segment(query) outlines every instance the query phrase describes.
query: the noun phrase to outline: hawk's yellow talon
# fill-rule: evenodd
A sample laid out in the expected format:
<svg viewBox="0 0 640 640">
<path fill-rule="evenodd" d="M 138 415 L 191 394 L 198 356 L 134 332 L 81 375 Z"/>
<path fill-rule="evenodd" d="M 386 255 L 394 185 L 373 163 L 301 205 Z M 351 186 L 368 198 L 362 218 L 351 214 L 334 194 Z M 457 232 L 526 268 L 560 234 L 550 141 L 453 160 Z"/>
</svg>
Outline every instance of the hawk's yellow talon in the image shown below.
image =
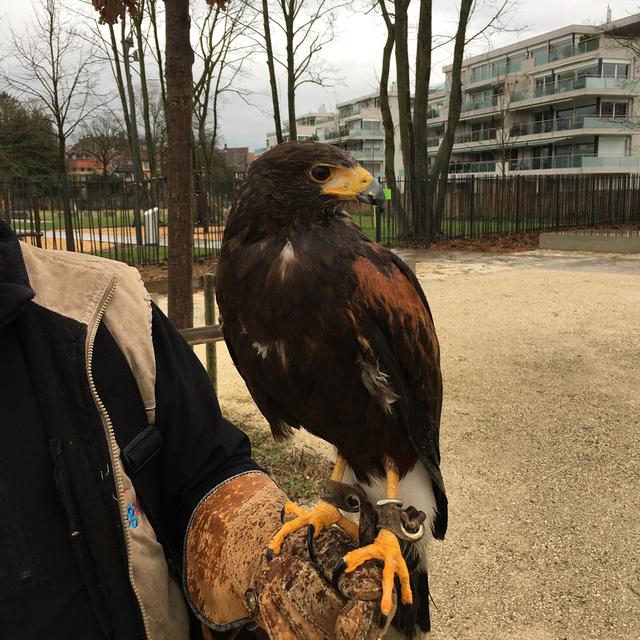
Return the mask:
<svg viewBox="0 0 640 640">
<path fill-rule="evenodd" d="M 409 572 L 405 561 L 402 555 L 397 537 L 389 530 L 381 529 L 373 543 L 365 547 L 347 553 L 344 558 L 346 564 L 345 573 L 351 572 L 368 560 L 382 560 L 384 564 L 382 583 L 382 593 L 381 610 L 384 615 L 390 615 L 393 607 L 393 591 L 395 574 L 399 577 L 401 588 L 401 601 L 405 604 L 411 604 L 413 600 L 409 577 Z"/>
<path fill-rule="evenodd" d="M 310 525 L 314 526 L 314 540 L 321 531 L 335 524 L 341 528 L 349 535 L 358 540 L 358 526 L 353 522 L 345 518 L 336 507 L 325 501 L 321 501 L 318 505 L 309 512 L 292 502 L 286 503 L 284 509 L 285 515 L 295 515 L 294 519 L 285 523 L 271 540 L 267 546 L 275 555 L 279 554 L 285 539 L 292 533 Z"/>
</svg>

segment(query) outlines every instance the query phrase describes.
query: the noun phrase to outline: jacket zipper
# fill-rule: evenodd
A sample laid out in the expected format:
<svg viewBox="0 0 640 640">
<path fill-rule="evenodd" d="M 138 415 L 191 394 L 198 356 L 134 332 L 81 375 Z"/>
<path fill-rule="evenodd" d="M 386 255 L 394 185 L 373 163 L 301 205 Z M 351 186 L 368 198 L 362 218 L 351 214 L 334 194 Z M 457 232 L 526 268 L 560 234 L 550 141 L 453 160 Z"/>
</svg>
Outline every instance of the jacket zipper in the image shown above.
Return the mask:
<svg viewBox="0 0 640 640">
<path fill-rule="evenodd" d="M 109 447 L 112 455 L 118 455 L 118 446 L 115 436 L 111 419 L 104 404 L 98 394 L 92 372 L 92 362 L 95 339 L 98 327 L 115 292 L 117 285 L 117 278 L 113 276 L 110 287 L 104 293 L 98 312 L 88 330 L 88 342 L 86 364 L 86 371 L 90 389 L 92 396 L 106 427 Z M 112 464 L 118 495 L 117 499 L 120 511 L 126 549 L 129 580 L 140 609 L 147 639 L 151 639 L 147 615 L 139 592 L 134 580 L 130 542 L 130 536 L 127 525 L 126 507 L 122 500 L 124 484 L 118 465 Z"/>
</svg>

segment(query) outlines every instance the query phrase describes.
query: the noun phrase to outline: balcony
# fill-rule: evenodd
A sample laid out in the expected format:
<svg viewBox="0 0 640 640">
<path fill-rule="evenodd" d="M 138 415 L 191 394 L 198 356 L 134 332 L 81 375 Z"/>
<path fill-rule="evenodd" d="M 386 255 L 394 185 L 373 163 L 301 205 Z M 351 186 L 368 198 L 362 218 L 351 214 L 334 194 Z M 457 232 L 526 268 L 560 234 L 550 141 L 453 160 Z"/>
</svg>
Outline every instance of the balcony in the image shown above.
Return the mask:
<svg viewBox="0 0 640 640">
<path fill-rule="evenodd" d="M 599 49 L 599 37 L 594 37 L 575 45 L 568 45 L 552 51 L 537 53 L 534 57 L 534 62 L 535 66 L 539 66 L 585 53 Z"/>
<path fill-rule="evenodd" d="M 496 140 L 498 130 L 494 128 L 495 129 L 487 129 L 480 131 L 475 131 L 456 135 L 454 139 L 454 144 L 461 144 L 478 142 L 492 140 Z"/>
<path fill-rule="evenodd" d="M 474 111 L 477 110 L 495 107 L 497 106 L 498 96 L 494 96 L 485 100 L 466 102 L 462 107 L 462 112 Z"/>
<path fill-rule="evenodd" d="M 640 169 L 640 156 L 606 156 L 584 155 L 576 155 L 574 156 L 560 156 L 541 158 L 534 158 L 514 161 L 510 161 L 509 166 L 510 171 L 546 170 L 580 168 L 588 169 L 607 168 L 619 168 Z"/>
<path fill-rule="evenodd" d="M 435 147 L 439 146 L 440 142 L 440 138 L 438 137 L 435 137 L 431 138 L 427 138 L 427 147 Z"/>
<path fill-rule="evenodd" d="M 360 106 L 353 105 L 346 108 L 339 109 L 339 118 L 343 119 L 348 118 L 360 114 L 361 110 Z"/>
<path fill-rule="evenodd" d="M 573 117 L 561 118 L 536 122 L 532 122 L 524 123 L 512 126 L 510 130 L 510 136 L 520 136 L 550 133 L 579 129 L 624 129 L 635 128 L 628 117 L 619 117 L 575 116 Z"/>
<path fill-rule="evenodd" d="M 487 173 L 496 172 L 496 161 L 485 161 L 483 162 L 451 163 L 449 166 L 449 174 L 478 173 Z"/>
<path fill-rule="evenodd" d="M 627 78 L 609 78 L 586 76 L 579 77 L 543 84 L 535 87 L 533 91 L 527 92 L 514 92 L 510 99 L 511 103 L 579 90 L 618 90 L 622 93 L 626 94 L 631 92 L 640 93 L 640 81 Z"/>
<path fill-rule="evenodd" d="M 354 158 L 358 160 L 367 161 L 384 160 L 384 150 L 355 150 L 347 149 L 346 151 L 351 154 Z"/>
<path fill-rule="evenodd" d="M 470 82 L 473 83 L 489 80 L 496 78 L 504 78 L 507 74 L 515 73 L 521 70 L 521 61 L 515 61 L 496 66 L 490 69 L 472 69 Z"/>
<path fill-rule="evenodd" d="M 351 138 L 360 139 L 383 140 L 385 135 L 383 130 L 377 129 L 366 129 L 357 127 L 359 128 L 346 129 L 342 129 L 339 131 L 332 131 L 324 134 L 324 139 L 328 141 L 331 140 L 342 140 Z"/>
</svg>

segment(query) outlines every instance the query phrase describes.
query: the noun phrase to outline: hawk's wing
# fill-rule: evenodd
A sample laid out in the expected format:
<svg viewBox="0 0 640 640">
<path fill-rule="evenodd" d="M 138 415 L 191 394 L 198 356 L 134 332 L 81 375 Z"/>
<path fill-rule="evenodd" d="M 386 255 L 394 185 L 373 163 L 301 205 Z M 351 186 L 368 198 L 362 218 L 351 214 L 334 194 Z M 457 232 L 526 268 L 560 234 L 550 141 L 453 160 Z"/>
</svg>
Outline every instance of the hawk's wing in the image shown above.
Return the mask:
<svg viewBox="0 0 640 640">
<path fill-rule="evenodd" d="M 352 301 L 356 329 L 364 339 L 364 348 L 370 350 L 370 356 L 379 369 L 389 375 L 391 386 L 399 397 L 393 406 L 394 413 L 399 413 L 415 451 L 431 477 L 438 511 L 435 524 L 434 537 L 443 538 L 447 524 L 447 502 L 444 484 L 440 469 L 439 427 L 442 404 L 442 383 L 439 346 L 429 305 L 417 279 L 404 262 L 389 250 L 373 245 L 366 257 L 358 256 L 352 266 L 358 282 Z"/>
</svg>

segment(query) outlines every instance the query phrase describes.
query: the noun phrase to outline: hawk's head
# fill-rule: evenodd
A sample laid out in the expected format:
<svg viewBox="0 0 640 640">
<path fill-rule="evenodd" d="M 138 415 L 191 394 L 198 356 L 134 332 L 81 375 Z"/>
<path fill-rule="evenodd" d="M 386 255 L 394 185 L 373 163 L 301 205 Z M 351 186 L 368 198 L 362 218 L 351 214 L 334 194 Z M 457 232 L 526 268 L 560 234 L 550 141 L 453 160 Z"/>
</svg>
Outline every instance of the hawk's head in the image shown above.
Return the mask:
<svg viewBox="0 0 640 640">
<path fill-rule="evenodd" d="M 337 209 L 341 202 L 358 200 L 384 209 L 385 202 L 383 190 L 373 176 L 356 162 L 348 152 L 332 145 L 310 142 L 291 142 L 278 145 L 261 155 L 249 167 L 246 186 L 242 198 L 243 204 L 254 210 L 282 220 L 290 217 Z"/>
</svg>

